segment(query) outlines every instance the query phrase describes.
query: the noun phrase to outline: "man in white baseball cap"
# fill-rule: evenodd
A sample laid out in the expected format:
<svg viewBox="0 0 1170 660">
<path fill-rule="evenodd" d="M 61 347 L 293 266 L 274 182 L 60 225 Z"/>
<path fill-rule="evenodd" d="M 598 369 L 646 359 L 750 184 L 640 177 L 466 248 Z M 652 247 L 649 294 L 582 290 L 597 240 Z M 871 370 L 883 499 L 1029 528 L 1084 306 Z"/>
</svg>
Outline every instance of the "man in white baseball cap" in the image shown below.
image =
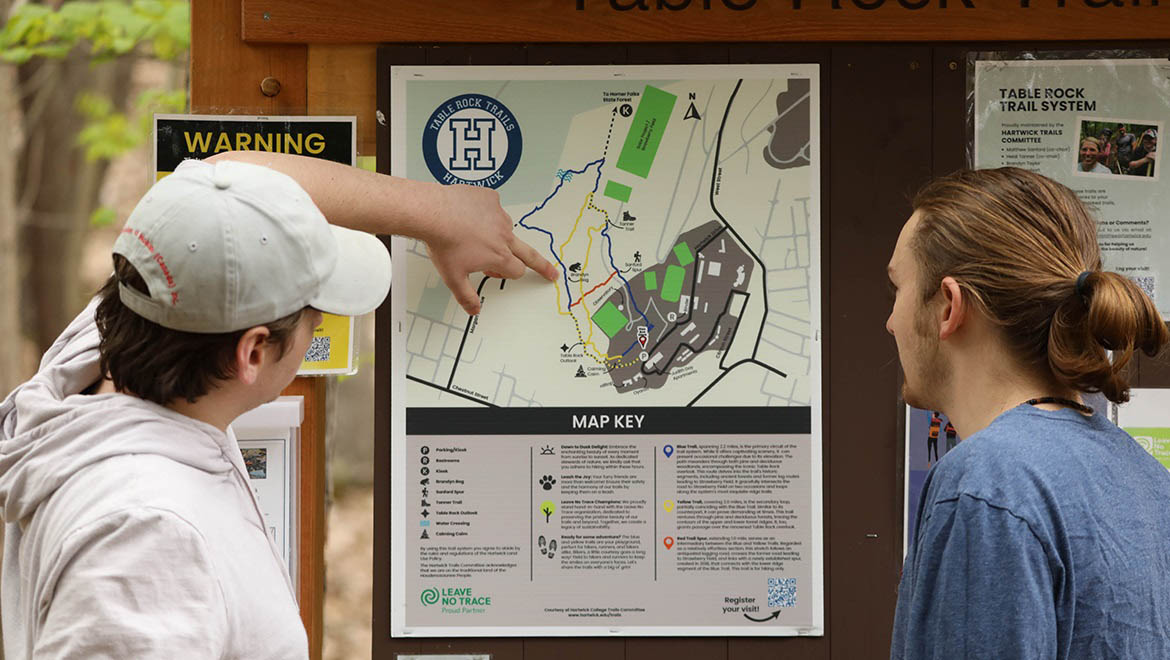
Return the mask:
<svg viewBox="0 0 1170 660">
<path fill-rule="evenodd" d="M 519 278 L 531 266 L 551 281 L 556 270 L 516 237 L 494 191 L 464 186 L 443 187 L 376 175 L 327 162 L 277 154 L 237 153 L 185 163 L 148 192 L 132 213 L 114 247 L 114 275 L 43 357 L 39 373 L 0 402 L 0 511 L 6 524 L 0 606 L 6 658 L 307 658 L 307 643 L 288 573 L 266 529 L 229 423 L 242 413 L 276 397 L 295 375 L 322 312 L 356 316 L 376 309 L 390 289 L 390 259 L 382 242 L 367 232 L 411 235 L 426 242 L 438 269 L 468 313 L 477 313 L 479 301 L 467 278 L 472 271 Z"/>
</svg>

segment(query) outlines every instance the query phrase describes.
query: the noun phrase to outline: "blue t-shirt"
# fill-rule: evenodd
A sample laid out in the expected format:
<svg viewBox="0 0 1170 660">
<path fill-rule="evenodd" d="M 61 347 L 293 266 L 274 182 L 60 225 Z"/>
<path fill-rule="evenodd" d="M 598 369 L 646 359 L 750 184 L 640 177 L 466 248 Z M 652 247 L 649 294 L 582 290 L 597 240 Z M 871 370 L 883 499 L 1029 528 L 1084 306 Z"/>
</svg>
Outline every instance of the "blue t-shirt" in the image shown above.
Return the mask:
<svg viewBox="0 0 1170 660">
<path fill-rule="evenodd" d="M 951 451 L 928 474 L 916 518 L 916 538 L 904 565 L 895 619 L 891 657 L 895 660 L 1032 660 L 1095 660 L 1099 659 L 1160 660 L 1170 659 L 1170 473 L 1124 432 L 1097 413 L 1089 418 L 1069 409 L 1047 411 L 1023 405 L 1006 412 Z"/>
</svg>

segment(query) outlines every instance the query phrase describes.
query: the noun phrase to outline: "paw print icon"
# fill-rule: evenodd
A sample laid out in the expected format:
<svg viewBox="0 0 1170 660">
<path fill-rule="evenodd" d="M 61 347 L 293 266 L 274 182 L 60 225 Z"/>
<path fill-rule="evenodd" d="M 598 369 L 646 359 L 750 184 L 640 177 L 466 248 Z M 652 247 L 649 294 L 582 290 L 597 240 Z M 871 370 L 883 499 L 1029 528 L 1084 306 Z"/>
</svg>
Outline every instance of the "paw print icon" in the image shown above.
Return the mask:
<svg viewBox="0 0 1170 660">
<path fill-rule="evenodd" d="M 551 475 L 544 475 L 539 479 L 539 483 L 541 487 L 545 490 L 551 490 L 556 481 Z"/>
</svg>

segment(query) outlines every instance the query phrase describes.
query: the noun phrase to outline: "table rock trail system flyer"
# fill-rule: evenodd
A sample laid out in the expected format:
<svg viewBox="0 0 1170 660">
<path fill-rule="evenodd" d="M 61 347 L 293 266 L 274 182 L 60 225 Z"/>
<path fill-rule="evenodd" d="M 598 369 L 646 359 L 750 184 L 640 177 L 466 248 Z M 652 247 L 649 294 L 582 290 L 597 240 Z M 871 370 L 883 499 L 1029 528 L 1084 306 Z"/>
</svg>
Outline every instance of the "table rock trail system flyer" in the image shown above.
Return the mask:
<svg viewBox="0 0 1170 660">
<path fill-rule="evenodd" d="M 510 282 L 475 274 L 483 311 L 471 318 L 456 303 L 417 240 L 395 238 L 392 300 L 392 635 L 823 635 L 823 578 L 820 405 L 819 80 L 816 65 L 635 67 L 392 67 L 391 148 L 394 175 L 496 188 L 516 234 L 558 267 L 555 284 L 532 273 Z"/>
<path fill-rule="evenodd" d="M 1165 210 L 1170 203 L 1170 179 L 1162 173 L 1157 151 L 1170 115 L 1170 61 L 1149 59 L 1005 60 L 976 60 L 974 71 L 974 165 L 980 168 L 1011 166 L 1026 168 L 1054 179 L 1073 189 L 1095 215 L 1104 268 L 1130 277 L 1152 297 L 1164 319 L 1170 319 L 1170 299 L 1159 286 L 1159 280 L 1170 276 L 1170 224 L 1165 221 Z"/>
</svg>

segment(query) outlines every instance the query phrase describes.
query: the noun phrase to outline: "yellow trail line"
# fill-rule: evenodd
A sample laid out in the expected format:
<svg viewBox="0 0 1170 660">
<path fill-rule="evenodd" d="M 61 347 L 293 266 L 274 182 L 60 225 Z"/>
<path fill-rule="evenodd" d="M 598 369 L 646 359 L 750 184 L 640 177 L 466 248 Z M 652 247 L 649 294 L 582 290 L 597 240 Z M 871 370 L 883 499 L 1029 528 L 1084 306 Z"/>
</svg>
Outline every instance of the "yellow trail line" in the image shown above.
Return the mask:
<svg viewBox="0 0 1170 660">
<path fill-rule="evenodd" d="M 593 332 L 593 324 L 590 318 L 584 299 L 584 281 L 579 279 L 579 290 L 583 294 L 578 306 L 585 311 L 585 317 L 589 326 L 589 335 L 588 340 L 583 336 L 578 319 L 571 309 L 567 312 L 562 310 L 559 285 L 557 288 L 557 312 L 562 315 L 568 315 L 573 319 L 578 337 L 584 349 L 591 347 L 597 355 L 593 355 L 587 349 L 583 353 L 609 369 L 616 369 L 634 365 L 641 361 L 636 357 L 628 361 L 611 364 L 613 360 L 621 360 L 623 355 L 610 356 L 602 352 L 591 340 Z M 590 227 L 587 232 L 588 240 L 586 251 L 586 257 L 582 269 L 582 273 L 587 270 L 589 258 L 591 253 L 592 231 L 602 231 L 609 222 L 609 217 L 606 211 L 593 205 L 591 200 L 594 193 L 590 192 L 587 196 L 574 222 L 573 228 L 565 242 L 559 246 L 558 252 L 562 262 L 564 261 L 564 249 L 572 240 L 586 209 L 590 209 L 602 213 L 606 222 L 596 227 Z M 600 355 L 604 355 L 603 359 L 599 358 Z"/>
<path fill-rule="evenodd" d="M 566 241 L 560 245 L 558 252 L 562 265 L 564 261 L 564 249 L 572 239 L 580 220 L 583 215 L 585 210 L 590 204 L 592 193 L 588 193 L 575 221 L 573 229 Z M 556 288 L 557 293 L 556 302 L 556 308 L 559 314 L 572 316 L 571 311 L 563 311 L 560 294 L 559 284 Z M 566 290 L 566 294 L 570 293 Z"/>
<path fill-rule="evenodd" d="M 587 271 L 589 258 L 591 254 L 592 234 L 594 230 L 599 231 L 603 230 L 608 222 L 608 215 L 605 222 L 597 227 L 589 227 L 587 234 L 589 239 L 586 250 L 586 256 L 583 268 L 583 272 Z M 587 319 L 589 317 L 589 313 L 585 299 L 584 286 L 584 282 L 582 278 L 579 282 L 579 290 L 582 294 L 578 304 L 585 310 Z M 595 350 L 600 354 L 603 352 L 592 342 L 593 328 L 594 323 L 589 323 L 589 335 L 585 340 L 585 345 L 593 345 Z M 606 360 L 619 359 L 622 356 L 607 356 Z M 589 206 L 591 209 L 600 210 L 595 208 L 590 202 Z"/>
<path fill-rule="evenodd" d="M 585 355 L 593 359 L 600 364 L 610 369 L 618 369 L 637 364 L 640 360 L 636 357 L 627 361 L 614 364 L 608 363 L 599 359 L 590 353 L 585 351 Z M 579 339 L 584 343 L 578 321 L 574 315 L 573 318 Z M 609 360 L 621 359 L 622 356 L 608 357 Z"/>
<path fill-rule="evenodd" d="M 563 249 L 571 242 L 580 221 L 587 207 L 591 206 L 592 193 L 586 194 L 586 196 L 583 204 L 575 220 L 573 228 L 567 238 L 565 242 L 560 245 L 558 252 L 562 260 L 564 259 Z"/>
</svg>

